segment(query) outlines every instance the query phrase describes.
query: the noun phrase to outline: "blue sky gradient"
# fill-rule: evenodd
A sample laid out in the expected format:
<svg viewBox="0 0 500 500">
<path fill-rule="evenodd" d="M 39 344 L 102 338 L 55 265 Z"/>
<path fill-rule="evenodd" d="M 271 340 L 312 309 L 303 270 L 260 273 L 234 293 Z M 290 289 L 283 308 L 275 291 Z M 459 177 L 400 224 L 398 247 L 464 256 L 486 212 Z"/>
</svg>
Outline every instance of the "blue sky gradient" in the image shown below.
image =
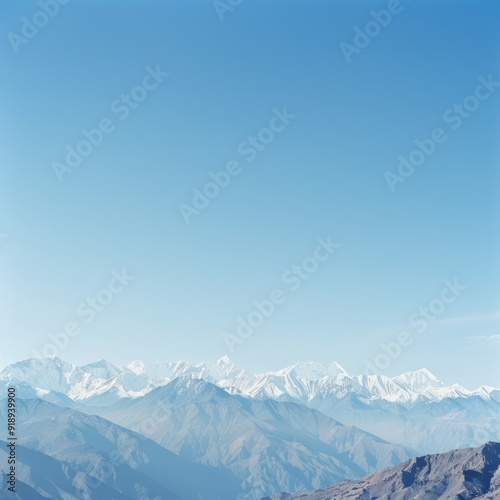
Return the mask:
<svg viewBox="0 0 500 500">
<path fill-rule="evenodd" d="M 0 85 L 3 146 L 0 152 L 3 167 L 1 233 L 7 234 L 0 246 L 2 266 L 0 328 L 8 349 L 2 349 L 1 366 L 32 355 L 69 321 L 76 321 L 83 329 L 58 355 L 77 364 L 103 358 L 119 364 L 133 359 L 202 361 L 228 354 L 237 364 L 254 371 L 275 369 L 300 360 L 335 361 L 358 374 L 407 323 L 410 315 L 439 296 L 446 280 L 456 279 L 468 288 L 383 372 L 391 375 L 425 366 L 447 382 L 498 385 L 499 324 L 498 151 L 500 88 L 495 88 L 455 130 L 442 118 L 445 111 L 474 93 L 481 76 L 500 82 L 499 53 L 500 4 L 495 1 L 401 1 L 401 10 L 348 64 L 339 45 L 353 42 L 356 25 L 362 29 L 388 2 L 244 1 L 220 20 L 211 2 L 143 2 L 90 0 L 65 4 L 33 38 L 14 49 L 9 33 L 21 33 L 24 15 L 30 20 L 41 7 L 35 2 L 2 2 L 0 56 L 5 66 Z M 254 300 L 265 300 L 273 289 L 283 287 L 282 274 L 313 253 L 317 238 L 330 236 L 341 245 L 252 335 L 230 353 L 222 335 L 235 332 L 238 316 L 249 315 Z M 239 161 L 243 171 L 187 225 L 178 209 L 210 180 L 209 172 L 223 170 L 231 159 Z M 66 147 L 83 139 L 82 130 L 94 128 L 106 117 L 116 126 L 81 164 L 59 182 L 51 165 L 64 161 Z M 445 130 L 448 138 L 392 193 L 383 174 L 397 171 L 399 154 L 407 157 L 416 147 L 413 140 L 428 138 L 436 127 Z M 136 278 L 87 324 L 75 313 L 77 306 L 106 287 L 114 271 L 124 269 Z M 170 73 L 123 121 L 111 109 L 111 103 L 140 83 L 150 66 Z M 237 146 L 268 125 L 274 110 L 285 108 L 296 117 L 249 163 Z"/>
</svg>

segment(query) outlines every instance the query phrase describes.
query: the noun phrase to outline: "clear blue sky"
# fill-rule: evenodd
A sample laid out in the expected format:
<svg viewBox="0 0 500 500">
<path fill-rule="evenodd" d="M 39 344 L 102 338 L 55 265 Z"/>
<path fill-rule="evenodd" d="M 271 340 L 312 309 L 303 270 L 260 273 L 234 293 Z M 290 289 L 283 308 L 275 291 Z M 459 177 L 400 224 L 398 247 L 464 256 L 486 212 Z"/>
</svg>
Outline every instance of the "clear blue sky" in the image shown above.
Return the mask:
<svg viewBox="0 0 500 500">
<path fill-rule="evenodd" d="M 49 334 L 61 331 L 68 321 L 77 321 L 83 330 L 58 355 L 79 364 L 104 357 L 117 364 L 135 359 L 200 361 L 228 354 L 241 366 L 256 371 L 275 369 L 299 360 L 336 361 L 355 374 L 380 352 L 380 343 L 392 340 L 414 311 L 439 297 L 445 279 L 458 278 L 468 289 L 387 368 L 388 375 L 425 366 L 447 382 L 500 385 L 497 362 L 499 351 L 499 209 L 498 148 L 500 87 L 455 129 L 442 118 L 446 110 L 474 93 L 481 75 L 499 81 L 500 4 L 496 1 L 401 1 L 401 11 L 348 64 L 339 44 L 353 42 L 355 25 L 363 28 L 372 18 L 370 10 L 386 9 L 388 2 L 245 0 L 221 21 L 210 1 L 70 1 L 31 38 L 14 49 L 10 33 L 21 34 L 24 15 L 29 21 L 41 9 L 36 2 L 2 1 L 0 55 L 4 70 L 0 85 L 2 105 L 2 209 L 0 218 L 2 277 L 0 286 L 2 347 L 1 366 L 29 356 L 46 346 Z M 253 300 L 263 300 L 276 288 L 285 290 L 287 299 L 254 335 L 230 353 L 221 335 L 235 332 L 237 317 L 250 314 Z M 230 160 L 238 160 L 244 170 L 187 225 L 178 209 L 210 180 L 209 172 L 224 169 Z M 115 128 L 74 171 L 58 181 L 51 164 L 64 161 L 65 147 L 83 140 L 82 129 L 95 128 L 101 119 L 110 118 Z M 383 172 L 397 171 L 399 155 L 410 155 L 416 139 L 428 138 L 436 127 L 447 132 L 447 140 L 392 193 Z M 292 293 L 281 280 L 284 272 L 313 253 L 317 238 L 329 235 L 342 246 Z M 136 279 L 88 324 L 75 313 L 77 307 L 108 284 L 113 269 L 125 268 Z M 123 121 L 109 106 L 142 81 L 148 67 L 158 66 L 170 74 Z M 238 144 L 268 125 L 275 108 L 297 115 L 250 163 L 238 151 Z"/>
</svg>

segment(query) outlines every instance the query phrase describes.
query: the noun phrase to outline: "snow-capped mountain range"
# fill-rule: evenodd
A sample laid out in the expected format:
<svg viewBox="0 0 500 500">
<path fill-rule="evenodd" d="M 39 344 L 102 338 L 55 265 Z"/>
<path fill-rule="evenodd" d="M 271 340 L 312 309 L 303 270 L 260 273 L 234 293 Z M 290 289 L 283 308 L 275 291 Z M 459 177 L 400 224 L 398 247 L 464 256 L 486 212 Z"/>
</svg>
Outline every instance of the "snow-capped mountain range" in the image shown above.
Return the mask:
<svg viewBox="0 0 500 500">
<path fill-rule="evenodd" d="M 99 474 L 93 466 L 116 449 L 130 458 L 126 465 L 136 472 L 116 470 L 102 482 L 102 498 L 131 497 L 190 498 L 173 478 L 166 480 L 160 470 L 149 466 L 139 470 L 137 457 L 143 457 L 146 464 L 168 459 L 176 468 L 180 463 L 175 457 L 198 465 L 202 468 L 184 466 L 193 485 L 200 485 L 209 467 L 221 468 L 226 473 L 239 498 L 252 500 L 281 491 L 296 492 L 324 487 L 336 481 L 358 478 L 387 466 L 395 465 L 420 454 L 441 453 L 500 440 L 500 390 L 484 386 L 471 391 L 458 385 L 447 386 L 426 369 L 391 377 L 380 375 L 349 375 L 339 364 L 301 363 L 273 372 L 253 374 L 239 368 L 226 356 L 215 361 L 192 364 L 188 362 L 150 363 L 135 361 L 123 366 L 116 366 L 104 360 L 80 366 L 56 358 L 28 359 L 8 366 L 0 374 L 0 390 L 5 395 L 7 387 L 14 385 L 19 403 L 19 422 L 26 459 L 20 470 L 20 479 L 30 495 L 50 493 L 50 484 L 63 482 L 63 489 L 67 495 L 77 484 L 86 490 Z M 200 498 L 216 498 L 220 494 L 208 493 L 219 484 L 217 480 L 204 485 Z M 237 497 L 221 493 L 221 499 Z M 54 464 L 49 472 L 44 461 Z M 60 478 L 68 470 L 67 481 Z M 44 480 L 33 481 L 34 474 Z M 200 492 L 193 486 L 194 497 Z"/>
<path fill-rule="evenodd" d="M 457 384 L 447 386 L 426 369 L 391 377 L 380 375 L 365 375 L 351 376 L 337 363 L 327 364 L 304 362 L 273 372 L 253 374 L 239 368 L 226 356 L 218 360 L 193 364 L 183 361 L 168 363 L 145 363 L 137 361 L 118 367 L 104 360 L 80 366 L 66 362 L 58 358 L 32 358 L 10 365 L 0 373 L 0 389 L 5 395 L 7 386 L 15 385 L 20 398 L 39 398 L 60 406 L 103 415 L 108 407 L 121 401 L 132 401 L 139 399 L 181 377 L 204 380 L 219 387 L 227 393 L 248 398 L 300 404 L 317 411 L 345 425 L 357 427 L 389 442 L 404 446 L 418 453 L 442 453 L 452 449 L 479 446 L 488 441 L 500 441 L 500 390 L 486 386 L 471 391 Z"/>
<path fill-rule="evenodd" d="M 352 393 L 365 402 L 379 400 L 406 405 L 421 401 L 439 401 L 446 398 L 465 398 L 476 396 L 486 400 L 498 397 L 500 390 L 485 385 L 473 391 L 456 384 L 446 386 L 426 368 L 394 377 L 382 375 L 366 375 L 350 376 L 338 363 L 326 364 L 311 362 L 301 362 L 278 371 L 253 374 L 237 367 L 228 357 L 224 356 L 216 361 L 204 362 L 195 365 L 185 361 L 166 363 L 145 363 L 137 361 L 118 367 L 104 360 L 81 366 L 65 362 L 58 358 L 31 358 L 8 366 L 0 374 L 0 385 L 16 382 L 22 387 L 28 386 L 40 397 L 50 391 L 60 393 L 75 401 L 90 401 L 94 404 L 107 404 L 123 398 L 134 398 L 142 396 L 154 389 L 165 385 L 176 378 L 186 376 L 202 379 L 215 384 L 231 393 L 236 393 L 254 398 L 297 399 L 312 401 L 323 395 L 341 398 Z"/>
</svg>

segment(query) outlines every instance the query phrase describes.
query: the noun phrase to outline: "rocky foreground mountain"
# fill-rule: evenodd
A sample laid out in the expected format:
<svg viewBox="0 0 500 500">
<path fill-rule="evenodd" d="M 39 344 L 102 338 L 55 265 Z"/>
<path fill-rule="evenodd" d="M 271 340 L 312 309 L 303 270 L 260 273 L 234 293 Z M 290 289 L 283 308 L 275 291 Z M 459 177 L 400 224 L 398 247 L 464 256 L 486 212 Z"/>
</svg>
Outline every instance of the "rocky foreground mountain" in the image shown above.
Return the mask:
<svg viewBox="0 0 500 500">
<path fill-rule="evenodd" d="M 468 500 L 474 499 L 491 500 L 500 499 L 500 443 L 490 442 L 480 447 L 456 450 L 441 454 L 423 456 L 412 459 L 400 465 L 382 470 L 357 481 L 344 481 L 326 488 L 306 493 L 292 494 L 284 493 L 267 497 L 261 500 L 349 500 L 435 500 L 439 499 Z"/>
</svg>

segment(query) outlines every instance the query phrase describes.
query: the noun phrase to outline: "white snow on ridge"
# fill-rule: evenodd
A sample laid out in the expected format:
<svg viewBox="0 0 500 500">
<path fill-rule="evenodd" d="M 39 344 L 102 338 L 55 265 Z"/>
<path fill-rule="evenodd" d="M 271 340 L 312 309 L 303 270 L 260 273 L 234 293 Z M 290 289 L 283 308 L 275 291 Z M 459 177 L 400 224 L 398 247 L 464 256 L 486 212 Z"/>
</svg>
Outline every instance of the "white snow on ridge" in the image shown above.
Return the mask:
<svg viewBox="0 0 500 500">
<path fill-rule="evenodd" d="M 326 364 L 314 362 L 299 362 L 291 366 L 280 370 L 276 372 L 265 372 L 262 376 L 268 375 L 284 376 L 290 374 L 302 379 L 314 381 L 327 376 L 331 378 L 342 376 L 349 376 L 347 373 L 338 363 Z"/>
</svg>

